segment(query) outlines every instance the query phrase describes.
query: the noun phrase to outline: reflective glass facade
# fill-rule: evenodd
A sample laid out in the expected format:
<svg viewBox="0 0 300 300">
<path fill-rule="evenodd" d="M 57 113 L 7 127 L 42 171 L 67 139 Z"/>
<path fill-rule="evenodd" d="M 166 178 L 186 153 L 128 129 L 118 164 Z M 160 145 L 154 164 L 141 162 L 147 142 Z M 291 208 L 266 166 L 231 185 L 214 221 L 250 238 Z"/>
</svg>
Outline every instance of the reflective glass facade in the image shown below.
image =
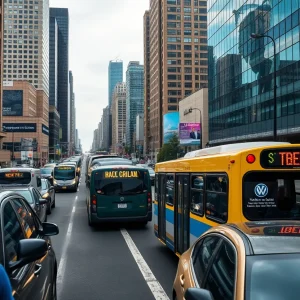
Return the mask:
<svg viewBox="0 0 300 300">
<path fill-rule="evenodd" d="M 136 129 L 136 116 L 144 112 L 144 66 L 139 64 L 139 62 L 129 62 L 128 67 L 126 73 L 126 88 L 127 92 L 126 97 L 126 145 L 129 147 L 135 146 L 133 144 L 133 135 Z"/>
<path fill-rule="evenodd" d="M 121 61 L 111 61 L 109 62 L 108 73 L 108 78 L 109 98 L 109 109 L 111 109 L 112 102 L 113 96 L 113 92 L 115 87 L 117 83 L 119 83 L 123 82 L 123 62 Z"/>
<path fill-rule="evenodd" d="M 58 71 L 58 27 L 57 22 L 55 17 L 50 17 L 49 26 L 49 105 L 55 106 L 57 109 L 57 99 Z"/>
<path fill-rule="evenodd" d="M 274 68 L 276 67 L 277 103 L 277 134 L 281 140 L 299 142 L 300 122 L 300 48 L 299 40 L 300 21 L 300 0 L 208 0 L 208 35 L 209 69 L 209 140 L 212 145 L 253 140 L 272 139 L 273 134 L 274 98 Z M 276 42 L 276 66 L 274 65 L 274 47 L 271 38 L 254 39 L 250 38 L 251 33 L 257 33 L 271 36 Z"/>
</svg>

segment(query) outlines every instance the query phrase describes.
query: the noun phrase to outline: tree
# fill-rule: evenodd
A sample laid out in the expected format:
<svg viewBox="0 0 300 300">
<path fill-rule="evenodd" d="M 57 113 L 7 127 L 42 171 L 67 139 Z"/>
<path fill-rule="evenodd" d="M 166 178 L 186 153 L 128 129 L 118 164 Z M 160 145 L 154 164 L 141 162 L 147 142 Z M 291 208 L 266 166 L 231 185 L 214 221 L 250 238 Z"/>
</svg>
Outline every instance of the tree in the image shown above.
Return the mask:
<svg viewBox="0 0 300 300">
<path fill-rule="evenodd" d="M 165 143 L 160 150 L 157 157 L 157 162 L 161 162 L 170 160 L 177 159 L 177 156 L 179 152 L 179 141 L 178 136 L 179 135 L 175 134 L 169 139 L 168 143 Z"/>
</svg>

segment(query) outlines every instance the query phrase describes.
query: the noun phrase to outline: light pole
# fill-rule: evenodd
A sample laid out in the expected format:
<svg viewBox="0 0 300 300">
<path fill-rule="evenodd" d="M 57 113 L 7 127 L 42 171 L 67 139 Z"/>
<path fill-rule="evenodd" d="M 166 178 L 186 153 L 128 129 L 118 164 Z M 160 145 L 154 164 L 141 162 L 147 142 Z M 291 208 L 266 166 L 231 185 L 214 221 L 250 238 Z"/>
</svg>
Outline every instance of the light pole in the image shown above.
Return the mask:
<svg viewBox="0 0 300 300">
<path fill-rule="evenodd" d="M 274 97 L 273 101 L 274 111 L 274 116 L 273 131 L 273 135 L 274 141 L 277 141 L 277 99 L 277 93 L 276 74 L 276 44 L 274 38 L 269 35 L 253 33 L 251 34 L 251 38 L 255 39 L 266 38 L 270 38 L 273 44 L 274 54 L 274 80 L 274 88 L 273 86 L 274 92 Z"/>
<path fill-rule="evenodd" d="M 190 113 L 194 110 L 198 110 L 200 114 L 200 136 L 199 143 L 200 141 L 199 148 L 200 149 L 202 149 L 202 113 L 200 109 L 198 108 L 189 108 L 189 113 Z"/>
</svg>

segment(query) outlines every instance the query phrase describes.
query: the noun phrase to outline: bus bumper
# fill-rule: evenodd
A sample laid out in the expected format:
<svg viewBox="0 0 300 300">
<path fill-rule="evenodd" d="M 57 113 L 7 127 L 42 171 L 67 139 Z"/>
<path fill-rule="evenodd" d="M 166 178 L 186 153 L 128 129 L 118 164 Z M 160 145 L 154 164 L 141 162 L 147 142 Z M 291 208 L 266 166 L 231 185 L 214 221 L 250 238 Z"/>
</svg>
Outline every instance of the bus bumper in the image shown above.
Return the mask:
<svg viewBox="0 0 300 300">
<path fill-rule="evenodd" d="M 77 190 L 77 184 L 72 184 L 74 185 L 68 185 L 64 186 L 60 185 L 55 185 L 54 187 L 55 191 L 72 191 Z"/>
<path fill-rule="evenodd" d="M 96 213 L 91 213 L 91 219 L 92 223 L 105 223 L 122 222 L 126 222 L 124 223 L 131 222 L 137 222 L 135 223 L 144 222 L 148 222 L 152 221 L 152 212 L 148 212 L 146 216 L 127 217 L 115 217 L 99 218 Z"/>
</svg>

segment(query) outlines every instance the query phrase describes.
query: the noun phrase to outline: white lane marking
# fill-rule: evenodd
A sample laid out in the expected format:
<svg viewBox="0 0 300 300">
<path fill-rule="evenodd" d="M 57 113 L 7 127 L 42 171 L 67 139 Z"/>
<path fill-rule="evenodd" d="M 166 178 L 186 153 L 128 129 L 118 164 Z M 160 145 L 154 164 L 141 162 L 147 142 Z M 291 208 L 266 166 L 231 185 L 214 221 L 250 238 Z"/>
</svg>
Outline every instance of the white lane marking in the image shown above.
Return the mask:
<svg viewBox="0 0 300 300">
<path fill-rule="evenodd" d="M 129 234 L 126 229 L 122 229 L 120 230 L 127 244 L 129 249 L 135 260 L 141 272 L 151 291 L 153 295 L 156 300 L 169 300 L 169 298 L 163 288 L 154 275 L 138 249 L 134 242 Z"/>
<path fill-rule="evenodd" d="M 58 298 L 60 298 L 60 293 L 61 295 L 63 285 L 64 275 L 66 268 L 67 253 L 67 249 L 69 245 L 73 226 L 73 222 L 76 204 L 78 197 L 79 196 L 76 196 L 73 205 L 73 207 L 68 227 L 65 239 L 64 240 L 64 245 L 62 251 L 62 253 L 58 268 L 57 275 L 57 290 Z"/>
</svg>

